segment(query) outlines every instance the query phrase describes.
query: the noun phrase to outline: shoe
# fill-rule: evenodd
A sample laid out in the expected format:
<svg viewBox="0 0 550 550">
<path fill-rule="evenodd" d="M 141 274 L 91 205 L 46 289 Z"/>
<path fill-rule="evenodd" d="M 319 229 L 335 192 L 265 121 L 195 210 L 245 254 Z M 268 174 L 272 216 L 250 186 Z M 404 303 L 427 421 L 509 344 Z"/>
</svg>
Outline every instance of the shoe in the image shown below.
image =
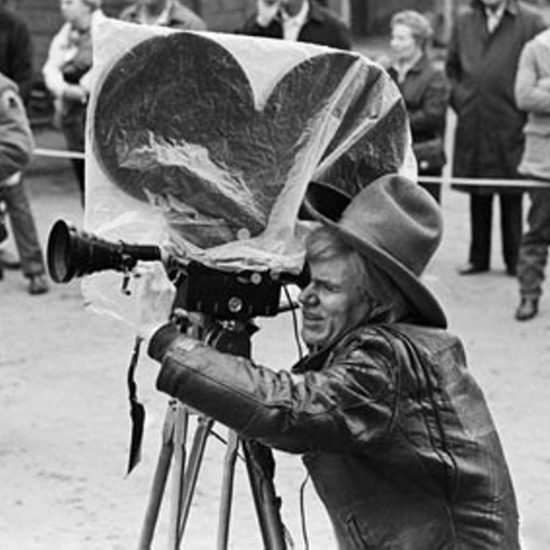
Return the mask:
<svg viewBox="0 0 550 550">
<path fill-rule="evenodd" d="M 19 259 L 15 255 L 15 254 L 8 250 L 4 249 L 0 249 L 0 266 L 6 269 L 11 269 L 16 270 L 21 268 L 21 263 Z"/>
<path fill-rule="evenodd" d="M 515 319 L 519 321 L 524 321 L 529 320 L 536 316 L 538 312 L 538 299 L 534 298 L 529 298 L 523 297 L 515 313 Z"/>
<path fill-rule="evenodd" d="M 45 293 L 48 291 L 49 287 L 45 276 L 41 274 L 31 275 L 29 278 L 29 285 L 28 290 L 30 295 L 37 295 Z"/>
<path fill-rule="evenodd" d="M 474 264 L 469 263 L 471 264 L 467 264 L 464 268 L 459 269 L 458 273 L 461 275 L 469 275 L 482 273 L 490 271 L 489 270 L 489 269 L 485 267 L 477 266 Z"/>
</svg>

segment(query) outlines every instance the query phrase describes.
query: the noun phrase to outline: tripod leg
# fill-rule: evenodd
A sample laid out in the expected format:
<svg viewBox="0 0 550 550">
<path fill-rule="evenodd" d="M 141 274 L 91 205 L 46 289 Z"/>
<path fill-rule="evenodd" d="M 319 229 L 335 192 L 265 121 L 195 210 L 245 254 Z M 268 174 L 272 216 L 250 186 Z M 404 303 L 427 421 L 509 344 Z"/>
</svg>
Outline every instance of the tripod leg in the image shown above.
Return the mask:
<svg viewBox="0 0 550 550">
<path fill-rule="evenodd" d="M 199 416 L 198 421 L 198 425 L 195 432 L 193 444 L 189 456 L 188 464 L 185 475 L 179 522 L 178 541 L 180 543 L 183 536 L 189 513 L 190 507 L 203 457 L 206 442 L 213 424 L 213 420 L 203 416 Z"/>
<path fill-rule="evenodd" d="M 219 516 L 217 546 L 217 550 L 226 550 L 229 538 L 229 528 L 233 490 L 234 475 L 235 469 L 235 463 L 238 452 L 238 445 L 239 441 L 236 432 L 229 430 L 228 442 L 226 452 L 224 459 L 224 469 Z"/>
<path fill-rule="evenodd" d="M 254 441 L 243 441 L 242 445 L 248 472 L 264 545 L 266 550 L 286 550 L 286 545 L 283 524 L 280 515 L 280 500 L 276 495 L 273 480 L 273 472 L 274 464 L 272 454 L 270 449 Z"/>
<path fill-rule="evenodd" d="M 184 476 L 186 456 L 186 444 L 188 424 L 188 413 L 186 409 L 183 405 L 179 404 L 176 409 L 175 414 L 175 422 L 173 432 L 173 448 L 174 446 L 172 473 L 172 483 L 173 483 L 170 524 L 168 536 L 168 546 L 169 550 L 178 550 L 179 544 L 178 538 L 179 526 L 179 520 L 181 513 L 182 499 L 184 483 Z"/>
<path fill-rule="evenodd" d="M 141 550 L 149 550 L 151 545 L 160 509 L 168 475 L 172 456 L 174 448 L 173 440 L 174 420 L 177 403 L 171 400 L 166 414 L 163 432 L 162 445 L 155 472 L 151 491 L 143 525 L 138 548 Z"/>
</svg>

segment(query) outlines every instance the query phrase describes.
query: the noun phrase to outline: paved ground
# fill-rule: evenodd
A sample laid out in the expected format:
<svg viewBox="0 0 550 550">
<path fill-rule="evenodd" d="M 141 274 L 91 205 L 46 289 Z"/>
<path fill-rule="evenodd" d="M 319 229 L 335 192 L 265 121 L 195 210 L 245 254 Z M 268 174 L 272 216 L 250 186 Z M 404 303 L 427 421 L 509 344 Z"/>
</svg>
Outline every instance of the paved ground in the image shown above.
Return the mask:
<svg viewBox="0 0 550 550">
<path fill-rule="evenodd" d="M 124 550 L 136 547 L 158 450 L 167 400 L 154 389 L 155 366 L 144 357 L 138 371 L 139 394 L 147 409 L 143 461 L 131 476 L 125 477 L 129 432 L 125 374 L 133 336 L 123 325 L 85 310 L 77 281 L 53 287 L 47 296 L 29 297 L 19 273 L 9 273 L 0 285 L 0 407 L 3 413 L 0 434 L 0 549 L 5 550 Z M 522 532 L 526 550 L 550 549 L 550 431 L 547 424 L 550 417 L 550 297 L 543 298 L 540 317 L 524 325 L 511 319 L 517 298 L 516 281 L 503 274 L 497 235 L 493 255 L 493 272 L 480 276 L 460 279 L 454 270 L 466 257 L 468 226 L 466 197 L 445 189 L 443 206 L 446 228 L 444 241 L 426 276 L 448 311 L 451 330 L 463 337 L 472 370 L 484 389 L 500 430 L 515 482 L 522 516 Z M 43 242 L 54 220 L 61 217 L 81 224 L 82 216 L 77 193 L 68 162 L 36 158 L 28 184 Z M 212 549 L 224 446 L 215 440 L 210 440 L 192 513 L 186 549 Z M 290 316 L 286 315 L 262 323 L 262 330 L 255 338 L 255 359 L 278 368 L 288 366 L 296 357 Z M 299 489 L 305 473 L 297 457 L 278 454 L 278 487 L 283 499 L 283 516 L 301 549 Z M 238 466 L 231 548 L 256 550 L 260 545 L 243 468 Z M 327 519 L 309 484 L 305 491 L 308 533 L 312 550 L 335 548 Z M 167 496 L 155 548 L 165 548 L 169 509 Z M 63 146 L 59 135 L 38 134 L 38 146 Z"/>
</svg>

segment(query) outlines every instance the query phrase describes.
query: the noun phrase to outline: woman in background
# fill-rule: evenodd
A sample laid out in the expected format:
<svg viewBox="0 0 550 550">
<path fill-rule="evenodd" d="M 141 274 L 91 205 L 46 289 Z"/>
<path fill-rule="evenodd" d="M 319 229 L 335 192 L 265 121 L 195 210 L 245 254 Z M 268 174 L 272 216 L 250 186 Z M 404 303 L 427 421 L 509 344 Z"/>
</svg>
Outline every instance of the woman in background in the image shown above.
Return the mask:
<svg viewBox="0 0 550 550">
<path fill-rule="evenodd" d="M 433 30 L 429 20 L 421 14 L 413 10 L 405 10 L 395 14 L 391 21 L 391 48 L 392 58 L 389 65 L 388 71 L 397 84 L 403 96 L 409 116 L 415 155 L 417 159 L 420 183 L 440 203 L 440 185 L 436 183 L 422 183 L 421 176 L 440 176 L 446 161 L 444 149 L 444 139 L 447 107 L 449 98 L 449 85 L 443 70 L 436 67 L 427 52 L 433 34 Z"/>
<path fill-rule="evenodd" d="M 60 9 L 65 23 L 51 41 L 48 58 L 42 70 L 46 86 L 54 98 L 55 112 L 55 120 L 62 128 L 69 150 L 84 153 L 86 109 L 90 87 L 90 71 L 92 64 L 92 29 L 104 16 L 100 8 L 102 0 L 60 0 Z M 73 165 L 81 193 L 81 199 L 84 204 L 84 159 L 72 159 Z"/>
</svg>

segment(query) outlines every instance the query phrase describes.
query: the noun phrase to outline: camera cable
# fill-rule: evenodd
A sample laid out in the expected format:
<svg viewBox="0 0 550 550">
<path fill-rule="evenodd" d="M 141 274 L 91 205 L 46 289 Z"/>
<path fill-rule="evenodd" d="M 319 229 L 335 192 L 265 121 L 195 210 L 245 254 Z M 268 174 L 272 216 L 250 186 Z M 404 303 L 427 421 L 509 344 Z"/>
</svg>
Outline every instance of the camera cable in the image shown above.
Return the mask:
<svg viewBox="0 0 550 550">
<path fill-rule="evenodd" d="M 130 404 L 131 432 L 131 443 L 130 447 L 127 471 L 128 476 L 134 468 L 139 462 L 141 458 L 141 449 L 143 437 L 145 416 L 145 407 L 138 401 L 137 394 L 137 385 L 135 381 L 135 372 L 138 362 L 140 353 L 141 345 L 143 341 L 142 337 L 136 336 L 127 373 L 127 378 L 128 396 Z"/>
<path fill-rule="evenodd" d="M 299 332 L 298 321 L 296 311 L 294 307 L 291 310 L 293 329 L 294 336 L 297 348 L 298 354 L 300 361 L 303 357 L 304 353 L 301 345 Z M 288 302 L 288 303 L 292 304 L 293 302 L 289 291 L 287 285 L 283 285 L 283 289 Z"/>
</svg>

